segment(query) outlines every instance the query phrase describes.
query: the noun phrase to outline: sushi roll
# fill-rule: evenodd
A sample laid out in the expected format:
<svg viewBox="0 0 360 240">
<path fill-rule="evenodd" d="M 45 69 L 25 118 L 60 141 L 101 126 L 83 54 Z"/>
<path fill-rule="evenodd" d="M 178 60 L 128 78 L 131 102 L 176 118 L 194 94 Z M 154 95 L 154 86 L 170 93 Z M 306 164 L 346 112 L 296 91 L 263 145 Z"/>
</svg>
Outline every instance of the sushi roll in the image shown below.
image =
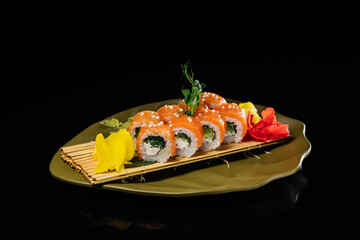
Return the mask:
<svg viewBox="0 0 360 240">
<path fill-rule="evenodd" d="M 203 128 L 203 133 L 204 131 L 202 145 L 199 150 L 206 150 L 204 151 L 212 150 L 220 146 L 224 139 L 226 124 L 225 118 L 222 117 L 217 111 L 208 109 L 203 109 L 205 110 L 197 111 L 195 114 L 196 118 L 201 124 Z"/>
<path fill-rule="evenodd" d="M 165 105 L 157 110 L 157 112 L 164 120 L 166 124 L 169 120 L 171 118 L 178 115 L 183 112 L 183 109 L 177 105 Z"/>
<path fill-rule="evenodd" d="M 221 96 L 214 93 L 206 92 L 205 92 L 201 94 L 200 104 L 201 103 L 207 106 L 211 109 L 224 103 L 227 103 L 227 101 L 222 97 Z"/>
<path fill-rule="evenodd" d="M 175 140 L 177 149 L 177 155 L 187 157 L 191 156 L 201 147 L 203 138 L 203 128 L 201 124 L 198 120 L 193 117 L 188 116 L 183 114 L 180 114 L 170 119 L 168 123 L 169 127 L 173 130 L 175 136 Z"/>
<path fill-rule="evenodd" d="M 218 106 L 213 109 L 217 111 L 225 118 L 226 122 L 226 128 L 225 132 L 224 143 L 229 143 L 233 142 L 238 143 L 243 139 L 247 131 L 246 114 L 244 110 L 238 106 L 234 104 L 225 103 L 223 104 Z"/>
<path fill-rule="evenodd" d="M 162 121 L 163 121 L 163 119 L 157 112 L 153 111 L 141 111 L 135 115 L 129 126 L 127 130 L 129 132 L 134 143 L 134 144 L 136 150 L 136 143 L 137 137 L 140 131 L 141 127 L 145 126 L 148 124 L 156 124 Z"/>
<path fill-rule="evenodd" d="M 171 157 L 176 156 L 176 148 L 175 137 L 173 132 L 171 128 L 166 124 L 165 125 L 162 121 L 156 124 L 149 124 L 145 126 L 141 127 L 140 131 L 137 138 L 137 144 L 136 146 L 139 159 L 145 161 L 150 161 L 165 162 Z"/>
</svg>

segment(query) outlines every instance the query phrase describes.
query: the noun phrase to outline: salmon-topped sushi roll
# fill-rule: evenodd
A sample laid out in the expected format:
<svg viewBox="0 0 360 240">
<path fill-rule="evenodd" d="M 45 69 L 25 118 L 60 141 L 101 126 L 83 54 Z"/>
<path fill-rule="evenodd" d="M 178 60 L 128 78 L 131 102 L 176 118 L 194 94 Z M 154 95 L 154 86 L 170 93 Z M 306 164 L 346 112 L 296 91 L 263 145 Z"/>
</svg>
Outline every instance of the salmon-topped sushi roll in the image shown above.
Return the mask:
<svg viewBox="0 0 360 240">
<path fill-rule="evenodd" d="M 171 118 L 178 115 L 178 114 L 183 112 L 183 108 L 182 108 L 177 105 L 165 105 L 157 110 L 157 112 L 164 120 L 166 124 L 169 120 Z"/>
<path fill-rule="evenodd" d="M 224 139 L 226 124 L 225 118 L 222 117 L 217 111 L 208 109 L 204 109 L 200 111 L 198 111 L 195 113 L 197 121 L 198 119 L 202 125 L 204 134 L 203 135 L 203 140 L 202 145 L 200 149 L 205 151 L 212 150 L 220 146 Z"/>
<path fill-rule="evenodd" d="M 160 122 L 164 120 L 162 118 L 157 112 L 153 111 L 151 111 L 145 110 L 147 111 L 142 111 L 136 114 L 130 124 L 127 130 L 130 134 L 133 140 L 135 148 L 136 148 L 136 140 L 138 135 L 141 128 L 142 127 L 147 125 L 148 124 L 155 124 Z"/>
<path fill-rule="evenodd" d="M 177 151 L 174 134 L 171 128 L 166 124 L 165 125 L 162 121 L 156 124 L 148 124 L 145 126 L 141 127 L 139 134 L 137 138 L 137 144 L 136 146 L 139 160 L 150 161 L 165 162 L 171 157 L 175 156 Z"/>
<path fill-rule="evenodd" d="M 180 114 L 170 119 L 168 123 L 169 127 L 173 130 L 175 136 L 175 140 L 177 149 L 177 155 L 182 156 L 189 157 L 193 155 L 202 145 L 203 133 L 203 128 L 200 122 L 195 118 L 184 114 Z"/>
<path fill-rule="evenodd" d="M 244 110 L 240 107 L 239 106 L 234 104 L 225 103 L 223 104 L 218 106 L 213 109 L 217 111 L 226 119 L 226 128 L 224 140 L 224 143 L 229 143 L 233 142 L 238 143 L 243 139 L 246 134 L 247 130 L 246 114 Z"/>
<path fill-rule="evenodd" d="M 200 104 L 201 103 L 207 106 L 212 109 L 215 107 L 227 102 L 224 98 L 217 94 L 208 92 L 205 92 L 201 94 Z"/>
</svg>

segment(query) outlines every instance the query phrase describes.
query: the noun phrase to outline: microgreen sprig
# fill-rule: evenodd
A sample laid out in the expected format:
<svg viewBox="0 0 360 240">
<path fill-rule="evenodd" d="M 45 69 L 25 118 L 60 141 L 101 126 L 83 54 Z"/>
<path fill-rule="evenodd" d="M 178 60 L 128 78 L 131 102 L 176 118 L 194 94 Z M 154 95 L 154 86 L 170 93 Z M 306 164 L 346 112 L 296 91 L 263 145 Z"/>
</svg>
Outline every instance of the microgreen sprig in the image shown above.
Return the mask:
<svg viewBox="0 0 360 240">
<path fill-rule="evenodd" d="M 194 80 L 194 74 L 190 66 L 189 67 L 187 63 L 183 65 L 181 64 L 183 75 L 184 76 L 188 79 L 191 84 L 191 91 L 188 89 L 184 89 L 184 87 L 182 87 L 182 92 L 184 96 L 184 100 L 185 104 L 189 107 L 187 109 L 183 106 L 182 106 L 184 109 L 184 113 L 189 116 L 193 116 L 198 106 L 199 106 L 202 92 L 202 89 L 205 88 L 205 84 L 199 82 L 199 80 Z"/>
</svg>

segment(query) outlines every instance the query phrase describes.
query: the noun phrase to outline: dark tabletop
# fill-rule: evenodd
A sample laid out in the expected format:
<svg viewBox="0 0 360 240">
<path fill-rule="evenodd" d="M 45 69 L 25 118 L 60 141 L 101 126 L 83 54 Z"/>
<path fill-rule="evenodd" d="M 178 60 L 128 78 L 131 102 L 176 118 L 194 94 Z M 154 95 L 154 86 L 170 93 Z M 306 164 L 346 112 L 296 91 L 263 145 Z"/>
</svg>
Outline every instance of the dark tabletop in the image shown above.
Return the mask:
<svg viewBox="0 0 360 240">
<path fill-rule="evenodd" d="M 257 38 L 245 40 L 240 37 L 221 41 L 221 47 L 214 42 L 207 45 L 200 41 L 184 46 L 166 45 L 161 42 L 123 42 L 121 46 L 110 45 L 91 49 L 93 43 L 69 43 L 51 48 L 51 53 L 43 55 L 45 64 L 29 71 L 28 80 L 19 87 L 14 77 L 9 89 L 22 99 L 16 104 L 9 104 L 4 108 L 8 121 L 5 126 L 11 149 L 10 167 L 1 170 L 5 177 L 5 184 L 13 190 L 7 197 L 11 202 L 2 208 L 11 212 L 6 218 L 5 233 L 14 238 L 18 236 L 69 239 L 97 239 L 151 237 L 181 238 L 214 236 L 226 239 L 262 239 L 266 237 L 294 239 L 336 237 L 346 238 L 357 232 L 357 224 L 359 197 L 358 173 L 359 167 L 357 124 L 358 115 L 355 103 L 358 96 L 357 86 L 353 81 L 359 79 L 358 68 L 357 42 L 348 36 L 335 37 L 320 34 L 298 38 L 294 35 L 280 41 L 274 39 L 265 41 Z M 276 111 L 306 123 L 306 135 L 312 146 L 311 152 L 303 162 L 301 170 L 290 176 L 276 180 L 258 189 L 224 194 L 181 198 L 152 197 L 80 187 L 61 182 L 51 177 L 48 169 L 52 157 L 59 148 L 78 133 L 90 125 L 118 112 L 146 103 L 181 97 L 181 86 L 188 84 L 180 78 L 181 72 L 180 64 L 189 60 L 194 69 L 195 77 L 206 84 L 206 91 L 214 92 L 225 97 L 274 107 Z"/>
</svg>

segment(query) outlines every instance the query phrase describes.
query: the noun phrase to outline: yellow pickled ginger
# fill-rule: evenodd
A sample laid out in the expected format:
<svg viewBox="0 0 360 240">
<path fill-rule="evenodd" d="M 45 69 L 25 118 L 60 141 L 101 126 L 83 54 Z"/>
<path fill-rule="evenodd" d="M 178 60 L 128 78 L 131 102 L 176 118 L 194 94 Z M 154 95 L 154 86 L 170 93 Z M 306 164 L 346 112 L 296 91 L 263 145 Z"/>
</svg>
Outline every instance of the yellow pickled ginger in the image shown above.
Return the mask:
<svg viewBox="0 0 360 240">
<path fill-rule="evenodd" d="M 252 123 L 256 124 L 259 120 L 260 122 L 261 117 L 258 115 L 257 110 L 253 103 L 251 102 L 247 102 L 245 103 L 240 103 L 239 106 L 240 107 L 245 110 L 246 114 L 248 115 L 250 110 L 250 113 L 254 115 L 253 120 L 252 118 Z"/>
<path fill-rule="evenodd" d="M 96 136 L 95 143 L 95 149 L 93 153 L 94 158 L 97 160 L 97 165 L 95 168 L 95 173 L 100 173 L 115 170 L 119 173 L 125 169 L 124 164 L 131 164 L 130 160 L 134 157 L 135 150 L 133 142 L 129 133 L 124 129 L 122 129 L 116 133 L 112 133 L 105 139 L 101 133 Z"/>
</svg>

